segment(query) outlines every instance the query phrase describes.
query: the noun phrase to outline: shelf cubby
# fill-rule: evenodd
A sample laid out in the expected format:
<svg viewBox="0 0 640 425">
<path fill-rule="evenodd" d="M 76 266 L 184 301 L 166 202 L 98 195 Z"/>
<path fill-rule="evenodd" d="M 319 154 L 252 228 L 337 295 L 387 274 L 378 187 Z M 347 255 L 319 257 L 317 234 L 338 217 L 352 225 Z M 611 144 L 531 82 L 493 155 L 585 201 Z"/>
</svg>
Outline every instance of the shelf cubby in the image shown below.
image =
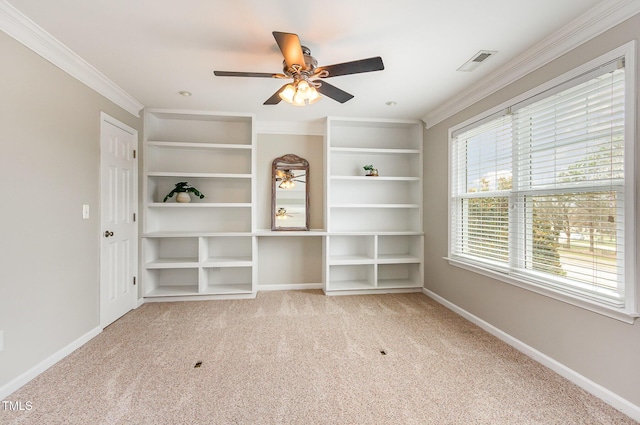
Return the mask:
<svg viewBox="0 0 640 425">
<path fill-rule="evenodd" d="M 178 143 L 165 143 L 161 144 L 152 142 L 147 144 L 146 156 L 148 165 L 147 172 L 174 173 L 186 172 L 195 173 L 209 173 L 214 172 L 222 174 L 251 174 L 251 149 L 243 146 L 239 148 L 233 148 L 229 146 L 205 145 L 185 145 Z"/>
<path fill-rule="evenodd" d="M 342 264 L 364 264 L 368 263 L 372 264 L 375 258 L 375 237 L 372 235 L 351 235 L 347 236 L 331 235 L 329 238 L 329 265 Z"/>
<path fill-rule="evenodd" d="M 375 281 L 375 266 L 372 264 L 368 265 L 358 264 L 353 265 L 329 265 L 330 273 L 329 272 L 330 279 L 327 284 L 330 289 L 339 291 L 352 290 L 375 289 L 376 286 Z"/>
<path fill-rule="evenodd" d="M 204 237 L 200 238 L 200 260 L 203 265 L 209 267 L 216 267 L 238 265 L 250 266 L 252 264 L 253 252 L 253 238 L 250 234 L 246 236 L 226 236 Z"/>
<path fill-rule="evenodd" d="M 197 266 L 189 268 L 174 268 L 152 269 L 147 268 L 145 273 L 144 296 L 180 296 L 193 294 L 198 292 L 199 279 Z"/>
<path fill-rule="evenodd" d="M 165 196 L 174 188 L 176 183 L 182 181 L 186 181 L 193 187 L 197 188 L 205 197 L 201 199 L 191 194 L 192 204 L 237 203 L 242 203 L 246 204 L 251 203 L 252 180 L 250 174 L 242 175 L 215 175 L 199 176 L 195 174 L 185 175 L 171 174 L 173 175 L 158 175 L 147 175 L 147 201 L 149 204 L 158 203 L 162 203 Z M 175 195 L 167 200 L 166 204 L 172 204 L 176 203 L 176 197 Z"/>
<path fill-rule="evenodd" d="M 399 264 L 379 264 L 377 272 L 377 287 L 386 289 L 409 288 L 419 288 L 423 286 L 421 270 L 421 263 L 401 263 Z"/>
<path fill-rule="evenodd" d="M 394 204 L 398 205 L 415 204 L 417 200 L 421 199 L 421 185 L 419 179 L 388 179 L 381 177 L 364 177 L 360 179 L 332 179 L 331 200 L 331 204 L 343 204 L 350 203 L 367 205 L 384 204 Z"/>
<path fill-rule="evenodd" d="M 330 131 L 331 147 L 371 149 L 421 149 L 422 139 L 422 127 L 419 122 L 414 121 L 347 118 L 332 118 L 330 120 Z"/>
<path fill-rule="evenodd" d="M 200 207 L 196 204 L 179 204 L 171 207 L 161 205 L 157 207 L 148 207 L 147 216 L 147 233 L 164 232 L 251 232 L 251 214 L 252 208 L 248 206 L 230 206 L 226 207 L 206 206 Z"/>
<path fill-rule="evenodd" d="M 404 262 L 411 262 L 418 263 L 422 261 L 423 255 L 423 235 L 380 235 L 378 238 L 378 253 L 377 258 L 379 263 L 387 262 L 391 263 Z"/>
<path fill-rule="evenodd" d="M 419 204 L 406 206 L 402 208 L 396 208 L 380 206 L 346 205 L 332 207 L 330 210 L 331 218 L 331 226 L 329 230 L 332 232 L 395 232 L 420 231 L 422 225 Z"/>
<path fill-rule="evenodd" d="M 385 177 L 419 177 L 421 172 L 421 160 L 420 151 L 416 150 L 408 150 L 404 151 L 390 150 L 387 152 L 380 150 L 330 150 L 331 156 L 330 174 L 333 176 L 364 176 L 365 172 L 362 166 L 370 164 L 375 166 L 378 170 L 380 176 Z"/>
<path fill-rule="evenodd" d="M 145 126 L 147 130 L 146 139 L 152 141 L 164 141 L 169 142 L 221 144 L 252 145 L 252 119 L 250 115 L 226 114 L 207 112 L 200 112 L 165 110 L 149 110 L 145 118 Z"/>
<path fill-rule="evenodd" d="M 145 238 L 142 249 L 144 253 L 145 263 L 147 268 L 173 268 L 180 267 L 180 268 L 197 266 L 198 260 L 198 239 L 191 237 L 176 237 L 174 238 Z"/>
<path fill-rule="evenodd" d="M 252 293 L 252 266 L 246 266 L 244 267 L 204 267 L 201 269 L 200 290 L 200 294 L 217 294 Z"/>
</svg>

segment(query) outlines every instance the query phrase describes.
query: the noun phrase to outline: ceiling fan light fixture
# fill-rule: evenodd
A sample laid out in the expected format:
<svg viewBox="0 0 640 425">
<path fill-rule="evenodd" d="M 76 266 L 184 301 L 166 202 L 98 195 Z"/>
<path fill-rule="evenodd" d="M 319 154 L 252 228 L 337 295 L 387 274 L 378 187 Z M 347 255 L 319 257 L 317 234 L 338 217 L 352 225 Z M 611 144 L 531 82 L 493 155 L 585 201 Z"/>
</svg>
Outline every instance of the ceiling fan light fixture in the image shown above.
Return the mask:
<svg viewBox="0 0 640 425">
<path fill-rule="evenodd" d="M 317 102 L 321 97 L 312 83 L 311 84 L 305 79 L 299 79 L 292 84 L 288 84 L 283 88 L 279 94 L 279 97 L 286 102 L 296 106 L 305 106 Z"/>
<path fill-rule="evenodd" d="M 296 88 L 291 84 L 287 84 L 283 90 L 279 93 L 280 98 L 285 101 L 289 103 L 293 103 L 293 100 L 296 93 Z"/>
</svg>

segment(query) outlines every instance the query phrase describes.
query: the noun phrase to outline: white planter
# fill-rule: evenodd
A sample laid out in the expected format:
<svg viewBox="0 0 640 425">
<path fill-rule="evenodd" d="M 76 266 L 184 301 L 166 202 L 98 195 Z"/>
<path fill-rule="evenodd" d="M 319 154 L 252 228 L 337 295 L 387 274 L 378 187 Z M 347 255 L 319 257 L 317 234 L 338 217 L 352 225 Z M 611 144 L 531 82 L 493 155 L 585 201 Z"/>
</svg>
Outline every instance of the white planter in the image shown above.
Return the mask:
<svg viewBox="0 0 640 425">
<path fill-rule="evenodd" d="M 187 203 L 191 202 L 191 198 L 188 192 L 178 192 L 176 196 L 176 202 L 181 203 Z"/>
</svg>

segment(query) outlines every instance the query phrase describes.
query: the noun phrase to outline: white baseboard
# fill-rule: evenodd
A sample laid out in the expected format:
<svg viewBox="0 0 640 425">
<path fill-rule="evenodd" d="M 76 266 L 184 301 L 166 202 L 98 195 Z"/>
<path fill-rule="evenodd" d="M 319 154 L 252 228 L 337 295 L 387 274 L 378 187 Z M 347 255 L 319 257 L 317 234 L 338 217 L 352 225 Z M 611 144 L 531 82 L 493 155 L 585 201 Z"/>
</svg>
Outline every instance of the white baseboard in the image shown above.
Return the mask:
<svg viewBox="0 0 640 425">
<path fill-rule="evenodd" d="M 85 344 L 93 338 L 102 332 L 102 328 L 98 327 L 88 332 L 44 360 L 27 371 L 17 377 L 0 388 L 0 400 L 4 400 L 11 394 L 39 375 L 77 349 Z"/>
<path fill-rule="evenodd" d="M 424 294 L 488 332 L 536 361 L 552 370 L 568 380 L 622 412 L 636 421 L 640 421 L 640 407 L 614 393 L 610 390 L 594 382 L 559 362 L 474 315 L 427 289 L 423 289 Z"/>
</svg>

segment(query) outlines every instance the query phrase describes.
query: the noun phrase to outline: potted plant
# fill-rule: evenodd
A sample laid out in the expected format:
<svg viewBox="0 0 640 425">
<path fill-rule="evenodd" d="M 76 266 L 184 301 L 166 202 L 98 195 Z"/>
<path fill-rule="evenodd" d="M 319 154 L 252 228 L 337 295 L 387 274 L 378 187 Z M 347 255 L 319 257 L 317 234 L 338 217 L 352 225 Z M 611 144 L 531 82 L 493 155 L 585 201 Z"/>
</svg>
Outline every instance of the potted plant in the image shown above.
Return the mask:
<svg viewBox="0 0 640 425">
<path fill-rule="evenodd" d="M 180 182 L 175 184 L 175 186 L 164 198 L 163 202 L 165 202 L 175 194 L 177 194 L 176 198 L 176 202 L 185 203 L 191 202 L 190 192 L 197 196 L 201 199 L 205 197 L 198 189 L 189 185 L 188 182 Z"/>
<path fill-rule="evenodd" d="M 362 167 L 368 173 L 365 175 L 370 176 L 378 176 L 378 170 L 372 165 L 366 165 Z"/>
</svg>

